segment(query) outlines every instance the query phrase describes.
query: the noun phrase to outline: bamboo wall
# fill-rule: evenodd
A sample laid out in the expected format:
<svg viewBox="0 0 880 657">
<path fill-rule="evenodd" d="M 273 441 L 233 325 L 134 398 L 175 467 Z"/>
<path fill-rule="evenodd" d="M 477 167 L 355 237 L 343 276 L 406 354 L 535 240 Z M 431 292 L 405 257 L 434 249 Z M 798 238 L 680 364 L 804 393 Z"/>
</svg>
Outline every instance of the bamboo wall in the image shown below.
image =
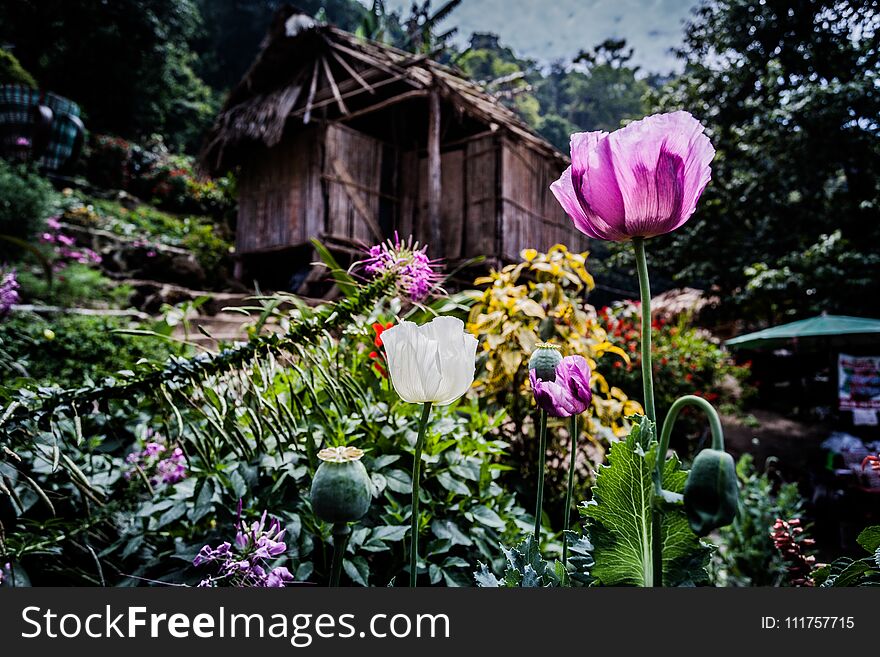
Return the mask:
<svg viewBox="0 0 880 657">
<path fill-rule="evenodd" d="M 551 192 L 550 185 L 561 175 L 557 165 L 533 150 L 504 139 L 502 143 L 502 178 L 501 182 L 502 198 L 502 241 L 501 252 L 505 260 L 518 260 L 521 249 L 532 248 L 545 251 L 559 242 L 576 252 L 588 249 L 588 238 L 575 228 Z"/>
<path fill-rule="evenodd" d="M 313 237 L 369 246 L 392 235 L 395 228 L 403 238 L 411 234 L 422 243 L 428 242 L 427 209 L 427 159 L 422 151 L 397 152 L 392 146 L 343 125 L 333 123 L 296 133 L 244 166 L 240 180 L 237 246 L 239 253 L 254 253 L 304 244 Z M 441 155 L 442 187 L 441 212 L 444 240 L 443 254 L 429 244 L 429 254 L 451 262 L 482 255 L 507 261 L 516 261 L 524 248 L 546 249 L 559 241 L 576 250 L 587 249 L 587 238 L 575 229 L 554 198 L 548 186 L 560 175 L 558 162 L 503 136 L 486 134 L 444 148 Z"/>
<path fill-rule="evenodd" d="M 276 146 L 256 153 L 242 166 L 238 185 L 239 199 L 236 245 L 237 252 L 242 254 L 279 249 L 302 243 L 323 231 L 324 213 L 320 179 L 320 150 L 318 146 L 322 131 L 313 129 L 300 132 Z"/>
</svg>

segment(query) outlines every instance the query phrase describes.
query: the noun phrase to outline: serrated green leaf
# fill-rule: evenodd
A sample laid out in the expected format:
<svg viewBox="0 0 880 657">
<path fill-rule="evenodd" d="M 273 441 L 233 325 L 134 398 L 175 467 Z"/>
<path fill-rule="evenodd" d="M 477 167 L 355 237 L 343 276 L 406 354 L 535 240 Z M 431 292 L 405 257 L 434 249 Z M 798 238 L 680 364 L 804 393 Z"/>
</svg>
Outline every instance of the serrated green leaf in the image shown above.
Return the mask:
<svg viewBox="0 0 880 657">
<path fill-rule="evenodd" d="M 489 569 L 486 565 L 481 562 L 478 562 L 478 570 L 474 572 L 474 577 L 478 587 L 491 588 L 497 588 L 501 586 L 501 583 Z"/>
<path fill-rule="evenodd" d="M 880 525 L 876 525 L 865 528 L 858 536 L 857 541 L 864 549 L 870 553 L 873 553 L 880 548 Z"/>
<path fill-rule="evenodd" d="M 709 557 L 709 550 L 690 529 L 684 512 L 678 508 L 667 506 L 662 512 L 654 509 L 654 492 L 652 476 L 658 448 L 656 441 L 651 441 L 646 453 L 642 448 L 644 436 L 653 436 L 653 426 L 642 420 L 626 440 L 613 444 L 608 456 L 609 465 L 601 467 L 593 491 L 593 499 L 583 510 L 589 521 L 589 536 L 594 546 L 592 556 L 595 561 L 590 573 L 604 585 L 653 586 L 653 513 L 661 513 L 664 579 L 665 586 L 700 583 L 709 578 L 705 568 Z M 682 493 L 688 472 L 682 470 L 676 457 L 666 460 L 663 470 L 662 488 L 670 493 Z"/>
</svg>

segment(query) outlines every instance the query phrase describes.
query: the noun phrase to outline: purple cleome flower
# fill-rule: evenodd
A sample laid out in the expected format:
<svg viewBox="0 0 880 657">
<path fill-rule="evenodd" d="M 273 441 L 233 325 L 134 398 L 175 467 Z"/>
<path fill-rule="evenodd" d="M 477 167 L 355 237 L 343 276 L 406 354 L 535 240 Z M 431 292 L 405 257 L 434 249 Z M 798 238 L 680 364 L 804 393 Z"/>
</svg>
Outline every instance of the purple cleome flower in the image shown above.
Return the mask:
<svg viewBox="0 0 880 657">
<path fill-rule="evenodd" d="M 131 479 L 138 467 L 145 474 L 154 488 L 164 485 L 174 485 L 187 477 L 187 462 L 183 450 L 179 447 L 175 447 L 169 452 L 163 438 L 155 435 L 152 430 L 148 430 L 148 436 L 154 436 L 153 440 L 147 442 L 142 450 L 132 452 L 126 458 L 126 463 L 132 466 L 125 474 L 126 479 Z"/>
<path fill-rule="evenodd" d="M 371 247 L 368 252 L 368 257 L 363 261 L 365 272 L 375 276 L 391 271 L 397 272 L 398 289 L 416 303 L 422 301 L 437 287 L 441 277 L 437 270 L 439 261 L 429 259 L 426 253 L 427 246 L 420 247 L 410 239 L 402 242 L 395 231 L 394 241 L 389 240 Z"/>
<path fill-rule="evenodd" d="M 199 583 L 198 587 L 215 587 L 221 585 L 235 587 L 264 587 L 268 588 L 283 587 L 294 581 L 294 577 L 285 566 L 270 567 L 272 561 L 286 552 L 286 543 L 282 540 L 286 530 L 282 529 L 277 519 L 269 519 L 267 525 L 267 513 L 264 511 L 259 521 L 255 521 L 249 527 L 241 521 L 242 502 L 239 500 L 234 543 L 224 542 L 214 548 L 208 545 L 204 545 L 192 562 L 195 567 L 200 567 L 210 564 L 216 565 L 217 573 L 204 579 Z"/>
</svg>

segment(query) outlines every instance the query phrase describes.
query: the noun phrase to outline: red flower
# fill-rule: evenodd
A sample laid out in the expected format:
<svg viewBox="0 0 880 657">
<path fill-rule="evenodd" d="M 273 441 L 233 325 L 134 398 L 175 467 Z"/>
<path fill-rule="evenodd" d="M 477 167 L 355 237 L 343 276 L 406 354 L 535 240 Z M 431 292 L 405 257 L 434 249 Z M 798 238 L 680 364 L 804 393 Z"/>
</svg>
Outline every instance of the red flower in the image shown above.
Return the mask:
<svg viewBox="0 0 880 657">
<path fill-rule="evenodd" d="M 393 326 L 393 322 L 389 322 L 383 325 L 383 324 L 377 322 L 372 324 L 372 327 L 376 335 L 374 343 L 377 348 L 381 348 L 383 345 L 381 338 L 381 334 L 386 330 Z"/>
<path fill-rule="evenodd" d="M 685 381 L 690 382 L 693 380 L 693 375 L 689 373 L 685 375 Z"/>
<path fill-rule="evenodd" d="M 865 457 L 861 464 L 862 471 L 870 464 L 871 469 L 874 471 L 880 472 L 880 454 L 876 455 L 869 455 Z"/>
</svg>

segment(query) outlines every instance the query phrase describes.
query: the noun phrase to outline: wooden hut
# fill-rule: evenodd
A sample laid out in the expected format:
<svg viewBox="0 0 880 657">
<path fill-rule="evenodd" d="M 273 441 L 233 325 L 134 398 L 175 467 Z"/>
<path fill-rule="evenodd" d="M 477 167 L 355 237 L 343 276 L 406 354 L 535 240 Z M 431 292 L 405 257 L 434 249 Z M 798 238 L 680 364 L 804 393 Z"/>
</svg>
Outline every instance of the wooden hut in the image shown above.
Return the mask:
<svg viewBox="0 0 880 657">
<path fill-rule="evenodd" d="M 494 264 L 516 260 L 522 248 L 546 249 L 559 241 L 574 249 L 586 248 L 586 238 L 573 228 L 548 188 L 566 166 L 568 160 L 494 97 L 452 69 L 430 59 L 365 40 L 289 8 L 278 13 L 254 63 L 228 97 L 207 139 L 201 163 L 210 172 L 238 169 L 239 208 L 235 246 L 245 273 L 277 287 L 297 288 L 313 258 L 309 240 L 316 237 L 335 250 L 353 255 L 365 246 L 399 233 L 429 244 L 429 255 L 454 265 L 480 255 Z"/>
</svg>

